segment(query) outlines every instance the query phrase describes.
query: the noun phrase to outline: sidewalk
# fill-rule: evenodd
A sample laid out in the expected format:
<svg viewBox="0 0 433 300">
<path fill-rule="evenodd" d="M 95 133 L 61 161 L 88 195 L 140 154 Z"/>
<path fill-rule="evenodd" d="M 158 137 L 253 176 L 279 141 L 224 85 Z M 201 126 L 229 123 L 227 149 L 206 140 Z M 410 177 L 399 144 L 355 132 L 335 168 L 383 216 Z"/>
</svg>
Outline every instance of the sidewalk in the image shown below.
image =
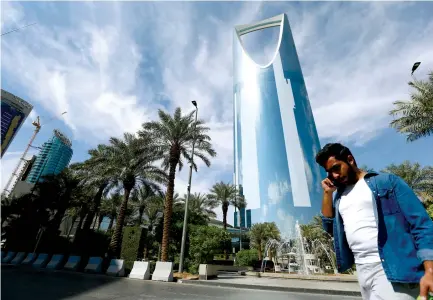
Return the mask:
<svg viewBox="0 0 433 300">
<path fill-rule="evenodd" d="M 242 276 L 235 274 L 219 274 L 217 279 L 204 281 L 194 280 L 181 280 L 178 282 L 185 284 L 203 285 L 227 287 L 264 290 L 298 292 L 321 294 L 336 295 L 361 296 L 359 285 L 355 282 L 346 282 L 328 281 L 312 280 L 294 279 L 272 278 L 262 278 L 247 276 Z"/>
</svg>

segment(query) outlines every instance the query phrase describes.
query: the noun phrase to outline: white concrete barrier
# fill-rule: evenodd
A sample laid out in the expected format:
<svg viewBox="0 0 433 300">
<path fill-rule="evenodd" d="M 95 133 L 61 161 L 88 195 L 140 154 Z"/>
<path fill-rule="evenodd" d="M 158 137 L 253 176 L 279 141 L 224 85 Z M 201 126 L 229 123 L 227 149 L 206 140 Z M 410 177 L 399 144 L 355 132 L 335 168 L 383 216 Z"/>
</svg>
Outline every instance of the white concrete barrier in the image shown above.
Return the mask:
<svg viewBox="0 0 433 300">
<path fill-rule="evenodd" d="M 70 256 L 68 259 L 68 260 L 64 267 L 65 270 L 69 270 L 73 271 L 77 270 L 80 262 L 81 261 L 81 257 L 79 256 Z"/>
<path fill-rule="evenodd" d="M 59 269 L 63 260 L 64 256 L 65 255 L 59 254 L 55 255 L 53 255 L 52 259 L 50 261 L 47 265 L 46 268 L 49 269 Z"/>
<path fill-rule="evenodd" d="M 3 258 L 1 262 L 4 263 L 10 263 L 15 256 L 16 254 L 16 252 L 9 251 L 11 252 L 8 252 L 4 258 Z"/>
<path fill-rule="evenodd" d="M 132 269 L 129 275 L 129 278 L 145 280 L 149 280 L 150 278 L 150 266 L 149 262 L 135 261 Z"/>
<path fill-rule="evenodd" d="M 216 278 L 218 274 L 218 265 L 202 264 L 200 264 L 199 267 L 199 280 L 206 280 L 214 278 Z"/>
<path fill-rule="evenodd" d="M 100 257 L 90 257 L 87 265 L 84 270 L 86 272 L 101 273 L 102 269 L 102 265 L 103 259 Z"/>
<path fill-rule="evenodd" d="M 26 253 L 24 252 L 20 252 L 14 257 L 16 258 L 12 259 L 11 264 L 17 265 L 21 264 L 26 257 Z"/>
<path fill-rule="evenodd" d="M 29 253 L 21 264 L 24 265 L 29 265 L 33 263 L 37 257 L 37 254 L 33 253 Z"/>
<path fill-rule="evenodd" d="M 33 267 L 38 268 L 44 268 L 47 264 L 49 261 L 49 255 L 47 254 L 39 254 L 37 258 L 32 265 Z"/>
<path fill-rule="evenodd" d="M 112 259 L 110 262 L 109 268 L 107 270 L 106 274 L 112 276 L 118 276 L 122 277 L 125 276 L 124 260 L 118 259 Z"/>
<path fill-rule="evenodd" d="M 173 263 L 171 262 L 161 262 L 157 261 L 155 269 L 152 275 L 152 281 L 159 281 L 172 282 L 173 280 Z"/>
<path fill-rule="evenodd" d="M 206 264 L 200 264 L 199 267 L 199 280 L 206 280 L 214 278 L 218 277 L 217 276 L 219 271 L 236 272 L 241 271 L 245 271 L 249 268 L 245 267 L 233 266 L 218 265 Z"/>
</svg>

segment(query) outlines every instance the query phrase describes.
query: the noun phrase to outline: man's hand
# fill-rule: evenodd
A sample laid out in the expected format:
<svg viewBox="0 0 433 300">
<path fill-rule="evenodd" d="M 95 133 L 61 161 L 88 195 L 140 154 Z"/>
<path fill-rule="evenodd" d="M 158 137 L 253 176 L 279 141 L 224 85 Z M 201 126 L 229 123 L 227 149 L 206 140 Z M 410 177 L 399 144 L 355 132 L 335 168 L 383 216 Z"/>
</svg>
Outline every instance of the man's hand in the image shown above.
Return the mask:
<svg viewBox="0 0 433 300">
<path fill-rule="evenodd" d="M 331 194 L 337 189 L 329 178 L 325 178 L 321 183 L 323 189 L 325 193 L 331 193 Z"/>
<path fill-rule="evenodd" d="M 324 189 L 324 193 L 322 203 L 322 212 L 323 216 L 330 218 L 334 217 L 333 216 L 333 193 L 336 189 L 332 182 L 329 178 L 327 178 L 322 181 L 322 188 Z"/>
<path fill-rule="evenodd" d="M 425 275 L 421 278 L 420 283 L 420 299 L 428 299 L 428 294 L 433 295 L 433 271 L 431 268 L 430 270 L 426 270 Z"/>
</svg>

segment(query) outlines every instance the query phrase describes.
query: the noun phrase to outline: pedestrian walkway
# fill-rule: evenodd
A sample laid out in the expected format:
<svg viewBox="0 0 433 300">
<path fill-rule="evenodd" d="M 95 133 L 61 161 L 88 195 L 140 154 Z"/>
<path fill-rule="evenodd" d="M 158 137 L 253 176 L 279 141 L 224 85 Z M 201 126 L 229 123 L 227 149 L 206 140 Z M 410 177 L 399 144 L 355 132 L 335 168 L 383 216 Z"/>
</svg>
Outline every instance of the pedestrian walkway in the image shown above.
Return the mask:
<svg viewBox="0 0 433 300">
<path fill-rule="evenodd" d="M 183 280 L 182 283 L 204 285 L 228 287 L 278 291 L 301 292 L 320 294 L 357 296 L 360 296 L 360 289 L 358 283 L 354 282 L 321 281 L 317 280 L 287 279 L 277 278 L 242 276 L 235 273 L 231 274 L 226 273 L 224 274 L 219 274 L 217 279 L 204 281 L 190 280 Z"/>
</svg>

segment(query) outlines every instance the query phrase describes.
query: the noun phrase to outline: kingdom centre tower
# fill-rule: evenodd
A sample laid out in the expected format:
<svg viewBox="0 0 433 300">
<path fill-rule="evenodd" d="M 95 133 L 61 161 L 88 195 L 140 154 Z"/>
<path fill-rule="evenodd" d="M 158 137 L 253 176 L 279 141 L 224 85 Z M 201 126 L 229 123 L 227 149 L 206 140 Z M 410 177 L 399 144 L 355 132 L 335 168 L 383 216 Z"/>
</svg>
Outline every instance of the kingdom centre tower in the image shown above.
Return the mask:
<svg viewBox="0 0 433 300">
<path fill-rule="evenodd" d="M 320 182 L 326 175 L 315 162 L 315 155 L 321 148 L 301 68 L 289 23 L 286 14 L 282 14 L 253 24 L 235 26 L 234 35 L 234 180 L 240 194 L 244 195 L 252 212 L 252 222 L 276 222 L 283 237 L 290 237 L 297 219 L 301 224 L 310 222 L 314 216 L 320 213 L 322 193 Z M 272 60 L 266 65 L 259 65 L 253 61 L 243 46 L 241 36 L 254 31 L 266 29 L 270 27 L 279 27 L 279 38 Z"/>
</svg>

